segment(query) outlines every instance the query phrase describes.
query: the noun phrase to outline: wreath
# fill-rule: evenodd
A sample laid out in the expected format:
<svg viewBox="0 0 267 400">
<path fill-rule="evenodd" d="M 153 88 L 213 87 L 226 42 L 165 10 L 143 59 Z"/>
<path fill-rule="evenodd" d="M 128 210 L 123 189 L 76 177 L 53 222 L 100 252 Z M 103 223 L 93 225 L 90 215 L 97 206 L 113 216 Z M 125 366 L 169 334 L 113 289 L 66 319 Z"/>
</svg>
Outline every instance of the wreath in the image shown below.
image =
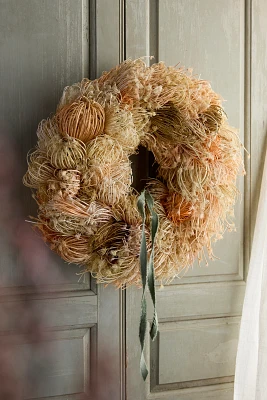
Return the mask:
<svg viewBox="0 0 267 400">
<path fill-rule="evenodd" d="M 125 61 L 93 82 L 85 78 L 79 83 L 65 88 L 55 115 L 40 123 L 37 131 L 38 141 L 36 149 L 29 155 L 27 172 L 24 178 L 24 184 L 36 190 L 34 196 L 39 208 L 35 226 L 41 231 L 46 242 L 67 262 L 82 265 L 100 282 L 111 283 L 120 286 L 140 283 L 139 257 L 142 231 L 142 219 L 137 208 L 138 193 L 131 187 L 132 179 L 130 156 L 138 151 L 140 144 L 152 152 L 158 165 L 157 178 L 149 180 L 147 186 L 153 199 L 159 222 L 154 254 L 155 275 L 157 280 L 169 280 L 191 265 L 196 257 L 206 257 L 203 249 L 207 248 L 209 257 L 213 259 L 211 243 L 221 238 L 224 231 L 234 229 L 233 210 L 237 195 L 236 178 L 242 165 L 241 146 L 237 133 L 229 126 L 221 104 L 221 98 L 211 88 L 209 83 L 195 78 L 189 72 L 160 63 L 147 67 L 142 59 Z M 149 236 L 149 221 L 147 221 L 145 234 Z"/>
<path fill-rule="evenodd" d="M 44 239 L 65 261 L 83 266 L 83 272 L 90 272 L 99 282 L 112 283 L 119 287 L 143 283 L 143 298 L 147 281 L 155 307 L 154 276 L 159 281 L 169 281 L 193 264 L 194 259 L 206 259 L 205 250 L 213 260 L 212 242 L 221 239 L 225 230 L 234 230 L 234 205 L 238 194 L 236 179 L 239 172 L 244 172 L 242 159 L 241 144 L 236 131 L 228 125 L 220 96 L 214 92 L 208 82 L 194 77 L 191 72 L 180 68 L 168 67 L 162 62 L 147 67 L 142 59 L 127 60 L 95 80 L 84 79 L 79 83 L 65 88 L 55 114 L 50 118 L 41 122 L 37 130 L 38 142 L 36 148 L 28 157 L 28 170 L 24 177 L 24 184 L 35 190 L 34 197 L 38 205 L 38 214 L 34 225 L 42 234 Z M 143 146 L 153 154 L 157 168 L 156 179 L 148 179 L 145 193 L 140 196 L 132 186 L 132 174 L 130 156 L 138 152 L 139 146 Z M 145 315 L 145 306 L 143 302 L 140 326 Z M 156 312 L 151 329 L 156 323 Z M 147 265 L 147 253 L 150 257 Z"/>
</svg>

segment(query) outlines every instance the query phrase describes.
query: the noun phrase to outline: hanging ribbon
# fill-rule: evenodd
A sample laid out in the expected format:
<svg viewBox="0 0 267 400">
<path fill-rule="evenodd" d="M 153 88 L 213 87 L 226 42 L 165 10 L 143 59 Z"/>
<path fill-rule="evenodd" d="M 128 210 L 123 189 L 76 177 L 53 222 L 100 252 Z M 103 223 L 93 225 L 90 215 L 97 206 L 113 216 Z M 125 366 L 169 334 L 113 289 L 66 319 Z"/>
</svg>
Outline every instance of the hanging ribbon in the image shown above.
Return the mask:
<svg viewBox="0 0 267 400">
<path fill-rule="evenodd" d="M 147 286 L 148 286 L 154 309 L 153 318 L 150 331 L 150 336 L 153 341 L 156 338 L 158 330 L 158 321 L 156 309 L 155 277 L 154 268 L 154 244 L 159 222 L 158 216 L 154 209 L 154 202 L 152 197 L 148 191 L 144 190 L 140 195 L 138 199 L 137 206 L 142 219 L 142 234 L 140 252 L 140 265 L 142 284 L 143 292 L 142 292 L 140 321 L 139 330 L 139 336 L 141 348 L 140 369 L 144 382 L 148 374 L 147 366 L 145 361 L 144 352 L 145 341 L 147 322 L 147 306 L 145 294 Z M 147 247 L 145 231 L 146 223 L 146 204 L 150 214 L 151 222 L 151 253 L 148 262 L 147 257 Z"/>
</svg>

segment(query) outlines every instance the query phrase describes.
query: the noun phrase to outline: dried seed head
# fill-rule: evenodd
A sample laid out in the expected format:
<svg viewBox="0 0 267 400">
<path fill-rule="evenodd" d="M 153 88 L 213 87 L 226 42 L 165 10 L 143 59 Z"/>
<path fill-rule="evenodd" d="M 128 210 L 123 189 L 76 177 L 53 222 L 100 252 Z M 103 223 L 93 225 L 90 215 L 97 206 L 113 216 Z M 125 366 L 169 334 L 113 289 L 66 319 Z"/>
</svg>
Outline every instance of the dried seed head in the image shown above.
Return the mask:
<svg viewBox="0 0 267 400">
<path fill-rule="evenodd" d="M 55 117 L 58 123 L 59 130 L 63 136 L 70 136 L 80 140 L 85 143 L 87 143 L 92 139 L 103 132 L 105 119 L 105 115 L 103 107 L 98 103 L 89 99 L 84 96 L 74 102 L 66 105 L 59 110 Z"/>
</svg>

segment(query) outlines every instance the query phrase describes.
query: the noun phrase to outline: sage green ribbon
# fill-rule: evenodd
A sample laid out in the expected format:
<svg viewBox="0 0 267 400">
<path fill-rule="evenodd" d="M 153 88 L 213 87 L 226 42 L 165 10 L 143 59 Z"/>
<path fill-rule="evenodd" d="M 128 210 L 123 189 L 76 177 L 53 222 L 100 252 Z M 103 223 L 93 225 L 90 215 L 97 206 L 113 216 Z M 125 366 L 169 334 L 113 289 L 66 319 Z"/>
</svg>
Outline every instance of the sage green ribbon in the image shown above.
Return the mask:
<svg viewBox="0 0 267 400">
<path fill-rule="evenodd" d="M 140 252 L 140 267 L 143 292 L 142 292 L 140 321 L 139 330 L 139 336 L 141 348 L 140 369 L 144 382 L 148 376 L 148 371 L 144 355 L 145 338 L 146 334 L 147 320 L 147 306 L 145 294 L 147 286 L 148 286 L 154 309 L 153 318 L 150 331 L 150 336 L 153 341 L 156 338 L 158 330 L 158 319 L 156 309 L 155 277 L 154 268 L 154 244 L 159 222 L 158 214 L 154 210 L 154 202 L 150 193 L 145 189 L 140 195 L 138 199 L 137 206 L 142 219 L 142 234 Z M 147 248 L 145 231 L 146 223 L 146 204 L 150 214 L 151 222 L 151 253 L 148 262 L 147 257 Z"/>
</svg>

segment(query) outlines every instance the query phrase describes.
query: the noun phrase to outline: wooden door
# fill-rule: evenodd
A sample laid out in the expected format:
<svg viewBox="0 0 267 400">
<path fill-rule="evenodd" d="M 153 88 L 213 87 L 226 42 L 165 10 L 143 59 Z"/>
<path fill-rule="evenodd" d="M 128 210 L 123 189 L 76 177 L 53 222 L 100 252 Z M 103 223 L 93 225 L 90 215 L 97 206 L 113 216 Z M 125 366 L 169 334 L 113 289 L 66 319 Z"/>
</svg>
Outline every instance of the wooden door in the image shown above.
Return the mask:
<svg viewBox="0 0 267 400">
<path fill-rule="evenodd" d="M 139 317 L 140 291 L 133 288 L 127 290 L 126 308 L 127 370 L 127 395 L 129 400 L 157 399 L 174 400 L 193 400 L 208 399 L 229 400 L 233 398 L 233 387 L 236 352 L 249 252 L 262 168 L 266 129 L 266 79 L 263 75 L 266 67 L 266 31 L 263 27 L 267 16 L 266 4 L 260 0 L 154 0 L 148 1 L 142 0 L 126 1 L 126 56 L 135 58 L 144 55 L 155 55 L 154 61 L 164 61 L 170 65 L 179 64 L 188 68 L 193 67 L 196 75 L 211 81 L 212 87 L 226 99 L 225 107 L 231 125 L 239 128 L 241 138 L 251 155 L 251 160 L 245 157 L 247 175 L 244 182 L 240 177 L 238 184 L 243 202 L 237 203 L 235 212 L 237 232 L 227 234 L 214 248 L 219 260 L 210 262 L 208 267 L 195 265 L 186 275 L 157 290 L 157 307 L 159 318 L 159 334 L 155 342 L 147 342 L 146 356 L 150 366 L 150 374 L 145 385 L 140 377 L 138 370 L 140 352 L 137 331 Z"/>
<path fill-rule="evenodd" d="M 265 146 L 267 105 L 266 70 L 266 25 L 267 5 L 263 0 L 0 0 L 0 94 L 1 165 L 0 170 L 1 228 L 0 280 L 0 399 L 87 399 L 91 382 L 100 377 L 101 399 L 121 399 L 136 400 L 153 399 L 184 400 L 207 399 L 230 400 L 233 395 L 234 363 L 250 245 L 253 229 Z M 135 57 L 154 55 L 154 60 L 191 67 L 203 78 L 211 81 L 214 88 L 227 100 L 225 107 L 232 125 L 240 128 L 241 137 L 251 154 L 251 160 L 246 159 L 247 178 L 238 182 L 244 200 L 236 208 L 237 233 L 229 234 L 215 249 L 220 259 L 209 266 L 195 267 L 184 277 L 157 291 L 160 332 L 156 341 L 147 345 L 147 358 L 150 362 L 150 374 L 146 383 L 142 382 L 139 372 L 140 351 L 138 337 L 140 291 L 132 288 L 124 292 L 96 285 L 87 275 L 78 281 L 79 269 L 62 262 L 47 249 L 24 221 L 27 216 L 35 213 L 35 206 L 28 190 L 22 187 L 21 178 L 26 168 L 26 153 L 36 142 L 35 132 L 38 122 L 53 112 L 64 87 L 87 76 L 93 78 L 128 57 Z M 146 162 L 146 156 L 140 158 L 134 168 L 136 177 Z"/>
<path fill-rule="evenodd" d="M 121 48 L 118 38 L 120 16 L 119 1 L 107 10 L 105 1 L 98 2 L 83 0 L 0 0 L 0 78 L 1 184 L 1 195 L 0 310 L 0 398 L 4 400 L 38 399 L 69 400 L 88 399 L 90 386 L 99 376 L 99 398 L 94 392 L 90 398 L 97 399 L 123 399 L 123 345 L 124 341 L 122 317 L 123 311 L 123 296 L 120 291 L 98 285 L 86 275 L 79 280 L 79 268 L 64 263 L 48 249 L 25 221 L 29 215 L 36 215 L 36 207 L 29 190 L 23 187 L 21 181 L 26 169 L 26 156 L 29 149 L 34 147 L 36 142 L 36 129 L 39 122 L 54 112 L 64 87 L 87 77 L 93 78 L 104 70 L 120 62 Z M 110 17 L 114 21 L 104 38 L 100 35 Z"/>
</svg>

